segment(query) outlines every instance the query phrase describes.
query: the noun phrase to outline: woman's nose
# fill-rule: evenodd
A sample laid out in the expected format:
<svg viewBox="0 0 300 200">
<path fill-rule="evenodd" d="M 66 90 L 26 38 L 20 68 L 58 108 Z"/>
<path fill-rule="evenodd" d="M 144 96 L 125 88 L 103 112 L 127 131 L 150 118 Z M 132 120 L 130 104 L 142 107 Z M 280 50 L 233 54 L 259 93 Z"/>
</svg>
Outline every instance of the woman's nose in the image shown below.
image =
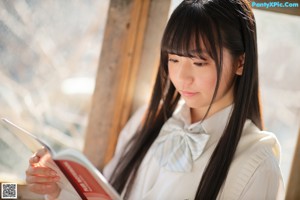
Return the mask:
<svg viewBox="0 0 300 200">
<path fill-rule="evenodd" d="M 183 61 L 185 62 L 181 62 L 180 70 L 178 72 L 178 79 L 182 82 L 188 84 L 193 82 L 193 74 L 190 63 L 187 61 Z"/>
</svg>

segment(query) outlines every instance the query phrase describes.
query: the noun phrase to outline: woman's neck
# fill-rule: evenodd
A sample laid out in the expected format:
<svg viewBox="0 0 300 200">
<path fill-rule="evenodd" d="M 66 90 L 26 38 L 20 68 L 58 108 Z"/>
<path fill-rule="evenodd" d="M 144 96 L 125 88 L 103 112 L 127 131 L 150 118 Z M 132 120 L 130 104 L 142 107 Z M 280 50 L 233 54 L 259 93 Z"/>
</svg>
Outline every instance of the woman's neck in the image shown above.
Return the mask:
<svg viewBox="0 0 300 200">
<path fill-rule="evenodd" d="M 208 113 L 207 112 L 207 111 L 209 107 L 209 105 L 204 107 L 198 108 L 190 108 L 191 119 L 191 123 L 194 123 L 202 120 L 205 118 L 203 117 L 208 118 L 221 110 L 225 108 L 233 103 L 233 88 L 231 88 L 225 95 L 213 102 L 210 109 Z M 207 116 L 206 114 L 207 113 Z"/>
</svg>

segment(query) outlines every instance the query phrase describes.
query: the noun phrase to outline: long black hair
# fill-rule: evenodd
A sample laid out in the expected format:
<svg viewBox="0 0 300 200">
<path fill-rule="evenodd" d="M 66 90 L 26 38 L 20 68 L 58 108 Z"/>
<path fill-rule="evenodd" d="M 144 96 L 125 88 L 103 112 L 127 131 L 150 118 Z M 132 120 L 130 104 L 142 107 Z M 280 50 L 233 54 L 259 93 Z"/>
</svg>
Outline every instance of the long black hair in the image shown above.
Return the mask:
<svg viewBox="0 0 300 200">
<path fill-rule="evenodd" d="M 232 113 L 229 121 L 206 167 L 195 195 L 195 199 L 216 199 L 220 189 L 226 178 L 228 171 L 241 136 L 242 131 L 246 118 L 251 119 L 256 126 L 262 129 L 259 96 L 256 26 L 254 15 L 247 0 L 184 0 L 173 12 L 167 24 L 161 43 L 161 53 L 159 69 L 148 109 L 144 119 L 134 138 L 129 142 L 128 147 L 118 163 L 111 177 L 110 181 L 117 191 L 121 193 L 125 189 L 125 199 L 129 195 L 140 165 L 145 155 L 157 137 L 161 128 L 167 119 L 171 117 L 178 103 L 180 96 L 171 82 L 168 75 L 168 54 L 172 53 L 184 56 L 191 56 L 191 48 L 195 48 L 200 52 L 205 48 L 208 52 L 211 58 L 215 61 L 217 70 L 217 81 L 215 91 L 210 106 L 212 105 L 219 87 L 220 78 L 222 73 L 223 48 L 228 49 L 233 59 L 237 59 L 239 56 L 244 55 L 244 64 L 242 76 L 236 76 L 234 84 L 234 104 Z M 203 42 L 204 47 L 199 44 Z"/>
</svg>

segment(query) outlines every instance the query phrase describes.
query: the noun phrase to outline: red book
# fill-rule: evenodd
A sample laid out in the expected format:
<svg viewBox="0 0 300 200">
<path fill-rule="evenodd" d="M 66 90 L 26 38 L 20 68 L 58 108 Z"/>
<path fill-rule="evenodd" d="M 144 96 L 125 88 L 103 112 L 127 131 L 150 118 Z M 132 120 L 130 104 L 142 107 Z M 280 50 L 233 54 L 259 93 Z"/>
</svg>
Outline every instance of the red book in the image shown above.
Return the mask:
<svg viewBox="0 0 300 200">
<path fill-rule="evenodd" d="M 73 194 L 84 200 L 120 200 L 121 198 L 118 194 L 105 178 L 81 152 L 77 150 L 73 149 L 67 149 L 57 152 L 56 152 L 48 145 L 37 137 L 6 119 L 2 119 L 8 126 L 9 130 L 13 133 L 33 152 L 35 152 L 44 147 L 48 149 L 49 155 L 42 158 L 41 164 L 49 167 L 56 171 L 60 175 L 61 179 L 58 184 L 59 184 L 61 188 L 67 190 Z"/>
</svg>

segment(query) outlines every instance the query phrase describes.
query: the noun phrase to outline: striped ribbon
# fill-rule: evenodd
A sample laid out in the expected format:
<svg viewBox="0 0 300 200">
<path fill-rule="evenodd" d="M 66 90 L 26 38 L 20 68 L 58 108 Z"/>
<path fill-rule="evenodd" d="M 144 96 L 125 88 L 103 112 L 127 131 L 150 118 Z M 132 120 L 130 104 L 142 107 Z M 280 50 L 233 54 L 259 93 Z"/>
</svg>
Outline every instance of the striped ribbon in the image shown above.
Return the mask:
<svg viewBox="0 0 300 200">
<path fill-rule="evenodd" d="M 210 136 L 206 134 L 200 123 L 195 126 L 191 128 L 185 128 L 183 122 L 173 118 L 170 118 L 165 124 L 162 128 L 160 133 L 154 144 L 153 148 L 153 152 L 155 157 L 158 161 L 160 166 L 170 171 L 177 172 L 189 172 L 192 170 L 193 162 L 198 159 L 201 155 L 203 151 Z"/>
</svg>

